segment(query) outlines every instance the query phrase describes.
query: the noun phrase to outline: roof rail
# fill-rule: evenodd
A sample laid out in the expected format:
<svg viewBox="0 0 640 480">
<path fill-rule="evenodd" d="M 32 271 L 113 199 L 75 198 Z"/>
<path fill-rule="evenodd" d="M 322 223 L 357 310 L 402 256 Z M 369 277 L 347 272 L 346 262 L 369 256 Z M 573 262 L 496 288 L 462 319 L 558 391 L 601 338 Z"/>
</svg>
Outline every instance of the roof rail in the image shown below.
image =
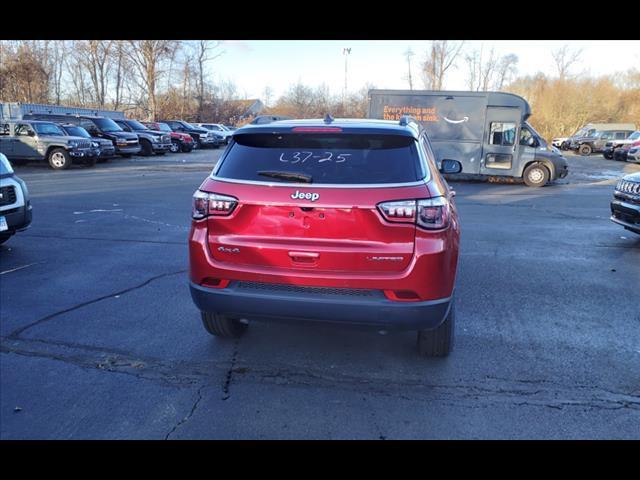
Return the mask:
<svg viewBox="0 0 640 480">
<path fill-rule="evenodd" d="M 418 123 L 415 118 L 410 115 L 405 114 L 400 118 L 399 123 L 400 126 L 406 126 L 410 123 Z"/>
</svg>

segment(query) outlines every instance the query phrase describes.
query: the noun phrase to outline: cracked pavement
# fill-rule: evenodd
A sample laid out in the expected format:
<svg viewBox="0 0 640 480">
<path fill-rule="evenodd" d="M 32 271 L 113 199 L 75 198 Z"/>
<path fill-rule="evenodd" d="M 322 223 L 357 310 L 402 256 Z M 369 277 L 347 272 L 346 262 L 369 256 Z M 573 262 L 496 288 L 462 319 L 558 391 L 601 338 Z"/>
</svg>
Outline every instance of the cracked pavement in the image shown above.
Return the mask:
<svg viewBox="0 0 640 480">
<path fill-rule="evenodd" d="M 216 340 L 205 332 L 187 290 L 187 239 L 191 196 L 218 158 L 220 151 L 207 150 L 161 158 L 121 160 L 57 173 L 39 165 L 17 167 L 17 173 L 28 183 L 34 207 L 34 226 L 0 246 L 0 428 L 0 439 L 277 439 L 532 438 L 640 438 L 640 237 L 609 222 L 608 206 L 614 181 L 590 176 L 590 172 L 640 170 L 640 166 L 592 158 L 568 157 L 573 175 L 553 186 L 533 190 L 520 185 L 453 182 L 462 224 L 462 244 L 457 290 L 456 346 L 448 359 L 422 359 L 416 352 L 414 332 L 383 335 L 328 326 L 251 323 L 246 335 L 237 341 Z"/>
</svg>

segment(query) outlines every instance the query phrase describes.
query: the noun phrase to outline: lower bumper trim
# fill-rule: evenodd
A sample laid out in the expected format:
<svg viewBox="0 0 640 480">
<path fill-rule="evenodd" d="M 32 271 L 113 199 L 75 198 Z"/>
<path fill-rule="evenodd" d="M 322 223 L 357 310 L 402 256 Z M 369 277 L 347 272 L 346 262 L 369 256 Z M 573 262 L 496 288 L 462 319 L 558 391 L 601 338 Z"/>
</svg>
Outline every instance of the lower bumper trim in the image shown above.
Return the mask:
<svg viewBox="0 0 640 480">
<path fill-rule="evenodd" d="M 421 302 L 397 302 L 389 300 L 380 292 L 380 296 L 346 297 L 313 293 L 289 293 L 274 291 L 260 291 L 239 289 L 234 281 L 227 288 L 221 289 L 202 287 L 190 281 L 190 290 L 193 301 L 200 310 L 258 320 L 290 322 L 309 321 L 392 330 L 415 330 L 436 328 L 444 321 L 450 309 L 453 297 Z"/>
</svg>

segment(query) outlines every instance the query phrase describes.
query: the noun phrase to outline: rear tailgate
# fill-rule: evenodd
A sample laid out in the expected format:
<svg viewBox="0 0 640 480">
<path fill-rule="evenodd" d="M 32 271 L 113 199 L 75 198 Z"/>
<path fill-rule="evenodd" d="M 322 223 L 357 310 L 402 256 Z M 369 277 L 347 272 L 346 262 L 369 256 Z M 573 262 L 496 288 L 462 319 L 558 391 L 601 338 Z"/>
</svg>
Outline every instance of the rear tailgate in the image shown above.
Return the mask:
<svg viewBox="0 0 640 480">
<path fill-rule="evenodd" d="M 294 269 L 359 273 L 368 272 L 399 272 L 407 268 L 412 260 L 415 238 L 415 226 L 411 224 L 390 223 L 383 218 L 375 206 L 382 201 L 428 197 L 426 187 L 366 189 L 312 188 L 293 186 L 280 186 L 274 187 L 236 184 L 212 180 L 205 185 L 208 191 L 238 197 L 238 205 L 229 217 L 208 217 L 208 240 L 210 252 L 217 261 L 238 265 Z M 292 195 L 297 197 L 301 193 L 317 193 L 316 201 L 292 199 Z"/>
</svg>

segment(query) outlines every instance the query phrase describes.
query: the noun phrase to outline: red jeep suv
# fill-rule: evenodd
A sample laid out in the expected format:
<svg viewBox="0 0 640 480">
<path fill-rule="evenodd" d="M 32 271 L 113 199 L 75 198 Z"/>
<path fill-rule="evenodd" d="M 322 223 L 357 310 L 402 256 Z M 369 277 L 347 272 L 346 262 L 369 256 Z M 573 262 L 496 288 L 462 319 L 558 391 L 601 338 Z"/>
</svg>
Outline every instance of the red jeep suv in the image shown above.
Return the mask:
<svg viewBox="0 0 640 480">
<path fill-rule="evenodd" d="M 238 337 L 246 330 L 248 319 L 270 321 L 317 321 L 387 330 L 418 330 L 418 352 L 428 356 L 445 356 L 452 350 L 454 332 L 454 290 L 459 248 L 459 223 L 453 198 L 454 194 L 439 173 L 458 173 L 462 166 L 455 160 L 443 160 L 439 171 L 427 134 L 408 116 L 398 122 L 360 119 L 333 120 L 329 115 L 323 120 L 290 120 L 258 125 L 249 125 L 235 131 L 232 140 L 213 171 L 193 195 L 192 224 L 189 240 L 191 295 L 201 313 L 204 327 L 210 334 L 221 337 Z"/>
</svg>

